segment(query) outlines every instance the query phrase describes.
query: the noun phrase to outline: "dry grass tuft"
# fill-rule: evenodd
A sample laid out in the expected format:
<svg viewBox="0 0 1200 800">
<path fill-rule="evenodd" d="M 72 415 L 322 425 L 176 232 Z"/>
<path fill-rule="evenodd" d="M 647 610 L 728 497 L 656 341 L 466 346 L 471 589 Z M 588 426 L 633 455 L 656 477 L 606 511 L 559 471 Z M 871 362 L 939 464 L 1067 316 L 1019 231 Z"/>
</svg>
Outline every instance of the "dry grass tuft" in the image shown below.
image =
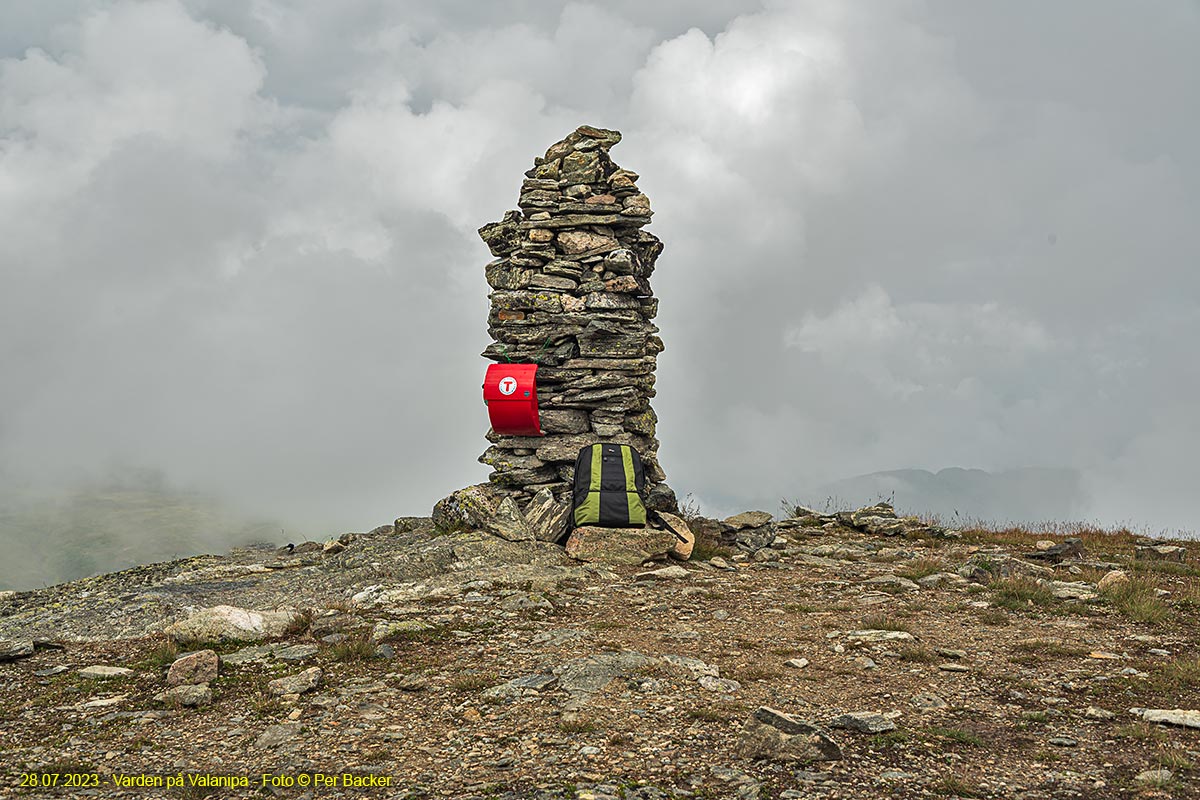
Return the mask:
<svg viewBox="0 0 1200 800">
<path fill-rule="evenodd" d="M 1170 607 L 1156 595 L 1157 585 L 1152 581 L 1140 576 L 1136 576 L 1125 582 L 1107 588 L 1101 593 L 1121 614 L 1132 620 L 1149 624 L 1159 624 L 1169 619 L 1172 614 Z"/>
</svg>

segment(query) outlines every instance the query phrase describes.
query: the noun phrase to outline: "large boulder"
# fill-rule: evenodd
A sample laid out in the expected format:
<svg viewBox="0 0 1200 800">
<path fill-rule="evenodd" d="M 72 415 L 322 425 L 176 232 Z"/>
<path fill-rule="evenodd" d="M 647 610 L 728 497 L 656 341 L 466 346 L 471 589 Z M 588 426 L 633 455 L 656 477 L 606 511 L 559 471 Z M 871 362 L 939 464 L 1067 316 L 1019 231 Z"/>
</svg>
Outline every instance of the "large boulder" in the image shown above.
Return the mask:
<svg viewBox="0 0 1200 800">
<path fill-rule="evenodd" d="M 666 556 L 674 549 L 677 539 L 670 531 L 651 528 L 607 528 L 595 526 L 584 526 L 575 529 L 566 542 L 566 555 L 580 561 L 614 564 L 637 565 L 645 561 Z"/>
<path fill-rule="evenodd" d="M 186 618 L 166 627 L 164 632 L 178 639 L 189 641 L 255 641 L 283 636 L 300 617 L 297 611 L 289 609 L 270 611 L 258 611 L 224 605 L 198 610 Z"/>
<path fill-rule="evenodd" d="M 167 686 L 172 686 L 206 684 L 216 679 L 219 671 L 219 658 L 214 650 L 204 650 L 182 655 L 174 661 L 167 672 Z"/>
<path fill-rule="evenodd" d="M 747 721 L 737 745 L 743 757 L 755 760 L 767 760 L 805 763 L 822 760 L 840 760 L 843 754 L 836 742 L 821 728 L 780 711 L 764 706 L 758 708 Z"/>
</svg>

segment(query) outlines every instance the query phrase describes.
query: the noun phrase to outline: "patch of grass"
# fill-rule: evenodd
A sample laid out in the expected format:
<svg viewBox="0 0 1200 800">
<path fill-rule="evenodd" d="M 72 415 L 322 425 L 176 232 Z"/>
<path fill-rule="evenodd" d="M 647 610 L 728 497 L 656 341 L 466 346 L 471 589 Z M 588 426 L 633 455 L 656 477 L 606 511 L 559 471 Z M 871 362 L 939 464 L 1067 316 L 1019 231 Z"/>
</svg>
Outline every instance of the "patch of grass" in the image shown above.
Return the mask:
<svg viewBox="0 0 1200 800">
<path fill-rule="evenodd" d="M 765 666 L 758 664 L 752 664 L 733 670 L 733 675 L 738 681 L 745 682 L 760 680 L 765 680 L 779 677 L 780 671 L 773 667 Z"/>
<path fill-rule="evenodd" d="M 931 785 L 931 790 L 936 794 L 947 797 L 968 798 L 983 798 L 987 794 L 975 784 L 957 776 L 949 775 Z"/>
<path fill-rule="evenodd" d="M 813 613 L 819 610 L 816 606 L 802 603 L 784 603 L 783 608 L 786 612 L 798 614 L 808 614 Z"/>
<path fill-rule="evenodd" d="M 875 735 L 870 738 L 869 743 L 871 747 L 876 749 L 895 748 L 903 746 L 909 739 L 909 735 L 905 732 L 901 730 L 894 730 Z"/>
<path fill-rule="evenodd" d="M 1181 771 L 1194 769 L 1194 765 L 1186 750 L 1175 748 L 1162 750 L 1157 754 L 1156 759 L 1157 764 L 1161 767 L 1175 771 Z"/>
<path fill-rule="evenodd" d="M 458 675 L 451 679 L 448 685 L 451 691 L 462 693 L 482 690 L 498 683 L 500 679 L 493 673 L 467 673 Z"/>
<path fill-rule="evenodd" d="M 898 649 L 899 660 L 912 663 L 932 663 L 937 660 L 936 656 L 923 646 L 912 644 L 905 644 Z"/>
<path fill-rule="evenodd" d="M 911 561 L 902 568 L 896 571 L 896 575 L 914 581 L 945 570 L 947 565 L 943 560 L 934 558 L 919 558 Z"/>
<path fill-rule="evenodd" d="M 996 606 L 1011 610 L 1027 610 L 1033 607 L 1044 607 L 1053 604 L 1056 600 L 1051 590 L 1046 586 L 1031 578 L 1014 576 L 992 582 L 988 587 L 995 595 L 994 602 Z"/>
<path fill-rule="evenodd" d="M 1022 713 L 1022 719 L 1025 723 L 1038 724 L 1046 724 L 1050 719 L 1050 715 L 1045 711 L 1030 711 Z"/>
<path fill-rule="evenodd" d="M 709 722 L 716 722 L 725 720 L 725 715 L 718 710 L 708 707 L 701 707 L 703 708 L 691 709 L 686 712 L 686 716 L 691 719 Z"/>
<path fill-rule="evenodd" d="M 1151 674 L 1150 685 L 1161 690 L 1175 692 L 1200 688 L 1200 655 L 1177 658 L 1159 665 Z"/>
<path fill-rule="evenodd" d="M 587 623 L 587 627 L 592 630 L 598 631 L 620 629 L 626 627 L 626 623 L 619 620 L 599 620 Z"/>
<path fill-rule="evenodd" d="M 1167 739 L 1167 734 L 1157 726 L 1144 722 L 1135 722 L 1115 726 L 1112 731 L 1112 737 L 1134 741 L 1159 741 Z"/>
<path fill-rule="evenodd" d="M 1129 563 L 1128 569 L 1134 573 L 1149 574 L 1160 574 L 1193 577 L 1200 576 L 1200 565 L 1188 562 L 1161 561 L 1149 560 L 1135 560 Z"/>
<path fill-rule="evenodd" d="M 1170 607 L 1156 595 L 1157 585 L 1152 581 L 1140 576 L 1107 588 L 1100 594 L 1122 615 L 1132 620 L 1149 624 L 1159 624 L 1169 619 L 1172 614 Z"/>
<path fill-rule="evenodd" d="M 578 718 L 579 719 L 561 720 L 558 727 L 563 733 L 572 734 L 587 733 L 594 732 L 598 727 L 596 723 L 590 719 Z"/>
<path fill-rule="evenodd" d="M 356 635 L 350 635 L 341 641 L 328 646 L 325 651 L 328 658 L 333 662 L 344 663 L 364 661 L 372 659 L 376 656 L 376 645 L 373 641 L 369 632 L 363 632 Z"/>
<path fill-rule="evenodd" d="M 959 743 L 974 746 L 984 746 L 984 740 L 975 732 L 962 728 L 940 727 L 933 727 L 928 730 L 933 735 Z"/>
<path fill-rule="evenodd" d="M 859 628 L 863 630 L 882 630 L 899 631 L 911 633 L 910 626 L 891 615 L 881 612 L 869 614 L 861 618 L 859 622 Z"/>
<path fill-rule="evenodd" d="M 996 626 L 1004 626 L 1010 624 L 1011 620 L 1007 612 L 1001 609 L 995 608 L 976 609 L 975 615 L 978 620 L 985 625 Z"/>
<path fill-rule="evenodd" d="M 181 651 L 178 643 L 171 639 L 167 639 L 160 642 L 153 648 L 149 652 L 144 659 L 136 664 L 137 667 L 148 668 L 159 668 L 168 667 L 178 658 Z"/>
<path fill-rule="evenodd" d="M 314 612 L 310 609 L 305 609 L 296 615 L 284 630 L 284 637 L 295 637 L 300 636 L 306 633 L 314 620 Z"/>
</svg>

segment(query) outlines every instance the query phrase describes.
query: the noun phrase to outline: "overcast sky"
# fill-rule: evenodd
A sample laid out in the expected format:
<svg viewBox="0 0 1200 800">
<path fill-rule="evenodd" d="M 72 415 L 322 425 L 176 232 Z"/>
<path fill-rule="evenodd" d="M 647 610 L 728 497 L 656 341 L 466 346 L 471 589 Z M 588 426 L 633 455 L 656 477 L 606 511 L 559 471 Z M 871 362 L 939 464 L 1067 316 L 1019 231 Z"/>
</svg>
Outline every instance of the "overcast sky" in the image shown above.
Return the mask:
<svg viewBox="0 0 1200 800">
<path fill-rule="evenodd" d="M 1094 520 L 1195 530 L 1200 358 L 1200 2 L 774 2 L 642 2 L 215 0 L 120 2 L 31 0 L 0 4 L 0 468 L 8 481 L 64 482 L 126 464 L 161 468 L 175 485 L 215 491 L 267 513 L 341 530 L 369 528 L 400 514 L 424 514 L 448 491 L 485 479 L 486 412 L 481 402 L 488 252 L 474 231 L 515 206 L 522 173 L 547 146 L 584 122 L 623 131 L 614 159 L 641 174 L 665 248 L 654 277 L 665 349 L 658 362 L 659 455 L 673 488 L 727 511 L 859 473 L 902 468 L 1053 466 L 1080 470 Z"/>
</svg>

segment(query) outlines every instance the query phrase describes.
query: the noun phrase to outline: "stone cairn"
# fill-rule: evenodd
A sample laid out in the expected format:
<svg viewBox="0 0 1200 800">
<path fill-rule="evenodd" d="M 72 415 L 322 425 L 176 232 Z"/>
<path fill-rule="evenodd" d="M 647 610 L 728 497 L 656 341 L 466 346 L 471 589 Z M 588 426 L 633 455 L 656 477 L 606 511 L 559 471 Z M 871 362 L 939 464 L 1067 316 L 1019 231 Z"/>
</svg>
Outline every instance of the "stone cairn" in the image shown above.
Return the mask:
<svg viewBox="0 0 1200 800">
<path fill-rule="evenodd" d="M 654 391 L 656 358 L 664 346 L 653 323 L 658 305 L 648 282 L 663 243 L 643 228 L 652 218 L 649 200 L 636 186 L 637 174 L 613 163 L 608 150 L 622 139 L 618 131 L 582 126 L 537 158 L 523 181 L 517 210 L 508 211 L 501 221 L 484 225 L 478 232 L 496 258 L 484 268 L 490 288 L 489 333 L 494 340 L 481 355 L 496 362 L 538 363 L 537 382 L 542 438 L 486 434 L 491 445 L 478 460 L 492 467 L 491 486 L 523 506 L 545 489 L 561 504 L 569 497 L 576 456 L 582 446 L 600 441 L 630 444 L 644 457 L 649 506 L 665 511 L 676 510 L 676 499 L 657 460 L 656 416 L 649 403 Z"/>
</svg>

